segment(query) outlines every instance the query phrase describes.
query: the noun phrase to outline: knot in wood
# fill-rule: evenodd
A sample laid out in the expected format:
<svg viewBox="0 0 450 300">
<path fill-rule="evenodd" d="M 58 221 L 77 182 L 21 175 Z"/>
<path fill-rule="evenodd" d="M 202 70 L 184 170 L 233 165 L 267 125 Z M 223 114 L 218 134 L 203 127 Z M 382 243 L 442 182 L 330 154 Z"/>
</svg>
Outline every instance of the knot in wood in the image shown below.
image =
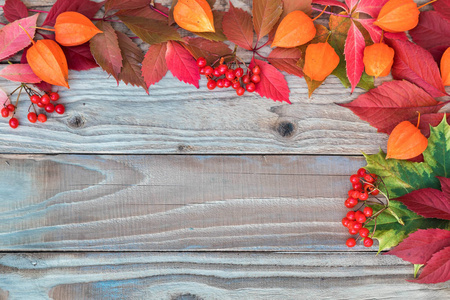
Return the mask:
<svg viewBox="0 0 450 300">
<path fill-rule="evenodd" d="M 286 121 L 280 121 L 276 126 L 276 131 L 283 137 L 289 138 L 289 137 L 293 136 L 296 129 L 296 127 L 292 122 Z"/>
<path fill-rule="evenodd" d="M 178 295 L 173 297 L 172 300 L 202 300 L 204 299 L 196 295 L 190 294 L 184 294 Z"/>
<path fill-rule="evenodd" d="M 83 127 L 85 123 L 85 119 L 81 116 L 79 115 L 75 115 L 71 117 L 70 117 L 67 122 L 67 125 L 72 128 L 77 129 Z"/>
</svg>

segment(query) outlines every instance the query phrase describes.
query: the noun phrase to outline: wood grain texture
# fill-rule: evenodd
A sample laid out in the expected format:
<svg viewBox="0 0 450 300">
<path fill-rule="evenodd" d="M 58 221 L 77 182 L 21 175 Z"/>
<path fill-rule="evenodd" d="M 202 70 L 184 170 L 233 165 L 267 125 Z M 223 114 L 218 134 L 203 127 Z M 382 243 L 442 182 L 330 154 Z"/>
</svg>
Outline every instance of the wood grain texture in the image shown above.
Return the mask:
<svg viewBox="0 0 450 300">
<path fill-rule="evenodd" d="M 10 291 L 10 299 L 53 299 L 57 300 L 86 299 L 165 299 L 169 300 L 194 299 L 325 299 L 446 299 L 450 292 L 449 284 L 423 285 L 405 282 L 412 277 L 413 268 L 410 264 L 392 256 L 378 256 L 368 253 L 191 253 L 105 253 L 7 254 L 0 254 L 0 288 Z"/>
<path fill-rule="evenodd" d="M 343 204 L 350 186 L 348 176 L 364 165 L 362 157 L 322 156 L 151 156 L 29 155 L 1 155 L 0 160 L 0 182 L 9 183 L 1 186 L 2 203 L 0 210 L 0 251 L 48 251 L 69 250 L 73 251 L 96 250 L 104 251 L 139 250 L 201 251 L 206 250 L 258 251 L 338 251 L 346 249 L 345 241 L 349 236 L 339 223 L 347 211 Z M 363 246 L 354 248 L 360 251 L 368 251 Z"/>
</svg>

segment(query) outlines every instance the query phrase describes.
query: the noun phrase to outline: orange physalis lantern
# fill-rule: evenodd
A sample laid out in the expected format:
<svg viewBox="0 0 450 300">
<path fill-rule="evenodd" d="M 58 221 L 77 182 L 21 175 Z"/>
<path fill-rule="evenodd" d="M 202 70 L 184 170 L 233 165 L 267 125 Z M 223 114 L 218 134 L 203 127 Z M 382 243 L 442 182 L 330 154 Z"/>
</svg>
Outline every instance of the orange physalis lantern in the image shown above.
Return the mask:
<svg viewBox="0 0 450 300">
<path fill-rule="evenodd" d="M 290 48 L 299 46 L 304 44 L 310 41 L 315 37 L 316 33 L 316 29 L 312 19 L 302 11 L 294 11 L 290 13 L 281 21 L 275 34 L 274 40 L 271 47 L 279 47 Z"/>
<path fill-rule="evenodd" d="M 68 67 L 66 58 L 63 51 L 59 45 L 53 40 L 46 39 L 44 40 L 39 40 L 32 45 L 28 50 L 26 55 L 27 61 L 34 73 L 43 80 L 53 85 L 64 86 L 70 89 L 68 82 Z"/>
<path fill-rule="evenodd" d="M 173 13 L 175 22 L 182 28 L 192 32 L 215 32 L 213 15 L 210 6 L 206 0 L 178 0 L 177 4 L 175 5 Z"/>
<path fill-rule="evenodd" d="M 90 40 L 94 36 L 98 33 L 102 33 L 88 18 L 81 14 L 77 12 L 70 12 L 62 12 L 56 19 L 55 28 L 55 38 L 58 43 L 64 46 L 73 46 L 80 45 Z"/>
<path fill-rule="evenodd" d="M 421 133 L 419 129 L 410 122 L 408 121 L 403 121 L 396 126 L 391 133 L 388 140 L 387 149 L 387 154 L 386 159 L 390 158 L 399 159 L 410 159 L 415 157 L 423 153 L 423 151 L 427 148 L 428 142 L 427 138 Z M 420 115 L 419 118 L 420 121 Z"/>
<path fill-rule="evenodd" d="M 303 68 L 303 72 L 311 79 L 317 81 L 323 81 L 326 77 L 332 73 L 334 69 L 339 65 L 340 59 L 333 48 L 328 42 L 323 43 L 311 44 L 307 46 L 305 57 L 305 63 Z"/>
<path fill-rule="evenodd" d="M 450 47 L 448 48 L 447 48 L 443 55 L 441 59 L 440 66 L 442 79 L 445 86 L 450 86 Z"/>
<path fill-rule="evenodd" d="M 383 43 L 377 43 L 372 45 L 365 47 L 364 52 L 363 62 L 365 67 L 365 71 L 368 75 L 377 77 L 381 77 L 389 75 L 392 66 L 394 61 L 395 50 Z"/>
</svg>

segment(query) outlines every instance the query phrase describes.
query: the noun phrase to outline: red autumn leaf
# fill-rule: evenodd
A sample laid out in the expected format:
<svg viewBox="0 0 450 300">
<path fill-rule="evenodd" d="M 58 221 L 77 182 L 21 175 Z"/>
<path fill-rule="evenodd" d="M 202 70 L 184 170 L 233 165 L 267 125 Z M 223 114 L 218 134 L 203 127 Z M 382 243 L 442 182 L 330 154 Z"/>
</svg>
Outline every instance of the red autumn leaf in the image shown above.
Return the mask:
<svg viewBox="0 0 450 300">
<path fill-rule="evenodd" d="M 81 45 L 69 47 L 61 47 L 66 57 L 69 69 L 78 71 L 87 70 L 99 67 L 92 55 L 89 44 L 88 42 Z"/>
<path fill-rule="evenodd" d="M 0 90 L 0 103 L 5 103 L 9 99 L 6 93 L 1 89 Z"/>
<path fill-rule="evenodd" d="M 36 28 L 36 22 L 39 14 L 36 14 L 27 18 L 15 21 L 7 25 L 0 29 L 0 61 L 1 61 L 13 55 L 26 47 L 31 44 L 31 41 L 23 29 L 19 27 L 19 24 L 25 29 L 32 38 L 34 37 Z"/>
<path fill-rule="evenodd" d="M 111 10 L 128 9 L 132 9 L 141 8 L 145 7 L 149 5 L 149 1 L 147 0 L 107 0 L 105 3 L 105 13 L 106 13 Z"/>
<path fill-rule="evenodd" d="M 433 49 L 443 49 L 441 56 L 447 47 L 450 47 L 450 20 L 447 20 L 438 13 L 434 11 L 425 11 L 420 14 L 419 20 L 419 24 L 413 29 L 409 31 L 413 41 L 422 47 L 428 50 Z"/>
<path fill-rule="evenodd" d="M 377 18 L 379 13 L 381 9 L 389 0 L 361 0 L 356 9 L 357 12 L 360 12 L 365 13 L 369 15 L 374 18 Z"/>
<path fill-rule="evenodd" d="M 118 84 L 119 81 L 119 74 L 121 70 L 122 66 L 122 58 L 121 51 L 119 47 L 118 39 L 117 35 L 115 31 L 109 23 L 104 21 L 99 21 L 96 25 L 103 33 L 96 34 L 90 41 L 90 46 L 91 52 L 98 65 L 109 74 L 113 76 L 116 80 Z"/>
<path fill-rule="evenodd" d="M 127 16 L 142 17 L 144 18 L 158 20 L 167 23 L 167 18 L 163 15 L 150 8 L 148 4 L 148 0 L 146 0 L 146 5 L 142 7 L 132 9 L 128 7 L 123 7 L 125 8 L 120 10 L 114 15 L 121 16 Z M 155 3 L 155 8 L 164 13 L 168 14 L 169 10 L 165 7 L 158 3 Z"/>
<path fill-rule="evenodd" d="M 419 230 L 411 234 L 393 249 L 385 254 L 388 255 L 394 255 L 402 259 L 410 262 L 414 264 L 425 264 L 432 256 L 436 252 L 446 247 L 450 246 L 450 231 L 442 229 L 419 229 Z"/>
<path fill-rule="evenodd" d="M 296 48 L 276 48 L 268 55 L 268 61 L 276 68 L 280 70 L 296 76 L 303 77 L 303 73 L 301 69 L 297 64 L 297 63 L 301 57 L 301 53 L 300 49 Z"/>
<path fill-rule="evenodd" d="M 449 20 L 450 20 L 450 0 L 439 0 L 439 1 L 432 3 L 432 5 L 434 8 L 434 10 L 441 14 L 445 18 Z"/>
<path fill-rule="evenodd" d="M 304 12 L 309 15 L 310 15 L 312 11 L 311 4 L 312 0 L 300 0 L 302 1 L 296 0 L 284 0 L 282 1 L 283 7 L 283 11 L 280 17 L 280 21 L 282 19 L 291 12 L 297 10 L 299 10 Z"/>
<path fill-rule="evenodd" d="M 423 48 L 408 41 L 392 40 L 388 42 L 393 49 L 394 47 L 395 53 L 394 62 L 391 73 L 395 79 L 405 79 L 417 85 L 434 97 L 438 97 L 446 95 L 439 69 L 431 54 Z"/>
<path fill-rule="evenodd" d="M 428 218 L 434 218 L 450 220 L 450 199 L 441 191 L 436 189 L 430 188 L 426 188 L 422 189 L 416 190 L 401 197 L 394 199 L 405 204 L 409 209 L 422 216 Z"/>
<path fill-rule="evenodd" d="M 446 103 L 438 102 L 423 90 L 411 83 L 406 81 L 392 81 L 388 82 L 384 82 L 381 86 L 377 87 L 362 95 L 350 103 L 340 105 L 350 109 L 363 120 L 369 122 L 370 125 L 378 129 L 378 132 L 383 132 L 389 134 L 398 123 L 417 117 L 417 112 L 424 114 L 429 114 L 438 112 Z"/>
<path fill-rule="evenodd" d="M 12 64 L 6 66 L 1 70 L 0 71 L 0 77 L 2 77 L 12 81 L 28 83 L 37 83 L 41 81 L 41 79 L 34 74 L 32 70 L 28 64 Z"/>
<path fill-rule="evenodd" d="M 357 19 L 356 21 L 358 22 L 366 29 L 374 43 L 379 43 L 381 39 L 382 29 L 372 23 L 376 20 L 374 19 Z M 407 35 L 403 32 L 396 33 L 384 32 L 384 35 L 383 33 L 385 39 L 397 39 L 407 41 L 408 39 Z"/>
<path fill-rule="evenodd" d="M 148 89 L 141 72 L 141 67 L 144 56 L 141 49 L 125 34 L 121 32 L 117 31 L 116 32 L 123 60 L 122 63 L 123 65 L 119 75 L 119 79 L 126 83 L 135 86 L 142 86 L 148 94 Z"/>
<path fill-rule="evenodd" d="M 450 178 L 441 177 L 437 177 L 439 180 L 441 184 L 441 188 L 442 192 L 446 195 L 446 197 L 450 199 Z"/>
<path fill-rule="evenodd" d="M 209 65 L 216 61 L 221 57 L 232 54 L 232 50 L 228 46 L 222 42 L 211 41 L 203 38 L 198 38 L 186 37 L 183 39 L 185 43 L 182 44 L 191 54 L 196 60 L 200 57 L 204 57 L 207 61 Z"/>
<path fill-rule="evenodd" d="M 57 16 L 63 12 L 68 11 L 74 11 L 82 14 L 86 16 L 87 18 L 92 19 L 99 9 L 103 6 L 104 2 L 99 2 L 97 3 L 92 1 L 86 0 L 57 0 L 53 5 L 46 18 L 42 26 L 54 26 Z"/>
<path fill-rule="evenodd" d="M 10 22 L 15 22 L 13 21 L 17 20 L 28 17 L 28 10 L 21 0 L 6 0 L 4 5 L 3 8 L 5 18 Z"/>
<path fill-rule="evenodd" d="M 365 44 L 364 36 L 362 34 L 352 21 L 345 44 L 345 48 L 344 52 L 346 61 L 347 76 L 350 82 L 351 86 L 351 91 L 352 93 L 359 82 L 361 77 L 364 70 L 364 65 L 363 60 Z"/>
<path fill-rule="evenodd" d="M 252 11 L 253 15 L 253 24 L 257 37 L 257 41 L 269 33 L 277 22 L 282 12 L 282 0 L 253 0 L 253 7 Z"/>
<path fill-rule="evenodd" d="M 424 134 L 427 138 L 430 134 L 430 126 L 431 126 L 435 127 L 439 125 L 444 117 L 445 113 L 431 113 L 429 114 L 421 114 L 420 117 L 420 121 L 419 128 L 423 135 Z M 407 119 L 413 124 L 417 124 L 418 120 L 418 116 L 413 117 L 415 118 Z M 450 121 L 450 114 L 446 114 L 446 118 L 449 123 Z"/>
<path fill-rule="evenodd" d="M 253 46 L 253 32 L 252 19 L 251 15 L 247 12 L 239 8 L 235 8 L 230 1 L 230 8 L 228 12 L 226 12 L 223 18 L 223 31 L 226 36 L 228 40 L 243 48 L 247 50 L 252 50 Z"/>
<path fill-rule="evenodd" d="M 257 65 L 261 68 L 261 72 L 260 76 L 261 80 L 260 82 L 256 84 L 256 92 L 261 96 L 271 99 L 275 101 L 286 102 L 290 104 L 289 95 L 290 91 L 286 81 L 282 73 L 273 66 L 266 62 L 253 58 L 251 62 L 249 67 L 252 68 Z"/>
<path fill-rule="evenodd" d="M 342 8 L 343 9 L 348 12 L 349 10 L 347 6 L 343 3 L 339 1 L 335 0 L 313 0 L 312 3 L 317 4 L 333 6 L 337 6 Z"/>
<path fill-rule="evenodd" d="M 450 247 L 446 247 L 433 255 L 431 259 L 427 263 L 423 269 L 420 275 L 418 280 L 411 280 L 411 282 L 420 283 L 435 283 L 444 282 L 450 279 Z"/>
<path fill-rule="evenodd" d="M 353 9 L 360 0 L 345 0 L 346 5 L 348 6 L 350 11 L 354 10 Z"/>
<path fill-rule="evenodd" d="M 167 68 L 166 61 L 165 57 L 167 48 L 166 43 L 151 45 L 148 50 L 144 58 L 141 71 L 145 81 L 148 87 L 149 87 L 162 79 L 166 74 L 168 70 Z"/>
<path fill-rule="evenodd" d="M 196 61 L 193 57 L 180 43 L 172 41 L 167 42 L 167 51 L 165 56 L 168 69 L 170 70 L 173 75 L 181 81 L 186 83 L 191 84 L 198 88 L 199 88 L 199 84 L 200 76 L 196 62 Z"/>
</svg>

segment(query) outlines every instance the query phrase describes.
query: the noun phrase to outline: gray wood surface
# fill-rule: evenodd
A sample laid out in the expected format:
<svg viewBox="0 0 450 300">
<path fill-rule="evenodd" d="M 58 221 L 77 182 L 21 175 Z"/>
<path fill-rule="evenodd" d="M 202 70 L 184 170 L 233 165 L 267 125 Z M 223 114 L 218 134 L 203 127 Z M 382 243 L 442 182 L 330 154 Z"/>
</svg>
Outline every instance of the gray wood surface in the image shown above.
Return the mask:
<svg viewBox="0 0 450 300">
<path fill-rule="evenodd" d="M 444 299 L 450 294 L 449 284 L 423 285 L 409 283 L 404 279 L 412 279 L 412 266 L 395 257 L 360 253 L 218 253 L 88 253 L 0 254 L 0 287 L 9 291 L 11 299 L 56 299 L 60 300 L 97 299 L 163 299 L 171 300 L 275 299 Z"/>
</svg>

